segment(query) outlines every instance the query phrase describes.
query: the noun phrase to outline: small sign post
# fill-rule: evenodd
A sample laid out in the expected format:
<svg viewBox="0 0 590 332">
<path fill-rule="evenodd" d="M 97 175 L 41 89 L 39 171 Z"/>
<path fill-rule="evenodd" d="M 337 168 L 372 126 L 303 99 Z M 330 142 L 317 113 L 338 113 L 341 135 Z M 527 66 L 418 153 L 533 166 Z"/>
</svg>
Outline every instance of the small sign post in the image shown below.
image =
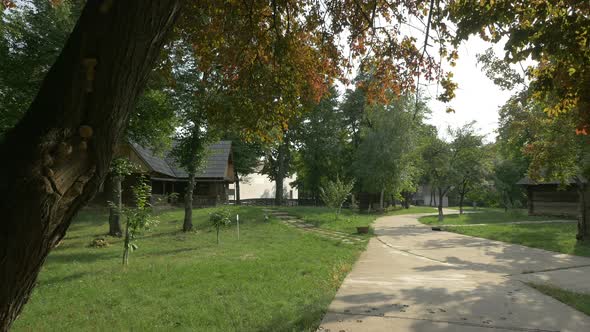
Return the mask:
<svg viewBox="0 0 590 332">
<path fill-rule="evenodd" d="M 239 219 L 239 214 L 236 214 L 237 228 L 237 237 L 239 241 L 240 235 Z"/>
</svg>

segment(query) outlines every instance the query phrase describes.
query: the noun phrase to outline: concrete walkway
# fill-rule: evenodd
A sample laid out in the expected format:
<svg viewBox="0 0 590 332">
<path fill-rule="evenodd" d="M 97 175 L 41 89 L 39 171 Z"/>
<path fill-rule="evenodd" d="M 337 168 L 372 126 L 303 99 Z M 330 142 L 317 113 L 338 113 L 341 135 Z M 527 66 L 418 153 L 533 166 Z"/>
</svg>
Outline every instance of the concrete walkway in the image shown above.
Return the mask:
<svg viewBox="0 0 590 332">
<path fill-rule="evenodd" d="M 319 331 L 339 332 L 344 331 L 419 331 L 451 332 L 476 331 L 590 331 L 590 318 L 566 305 L 527 286 L 518 279 L 524 276 L 532 277 L 535 270 L 547 274 L 554 272 L 574 274 L 588 287 L 590 276 L 583 270 L 590 266 L 590 258 L 572 256 L 451 233 L 431 231 L 429 227 L 418 223 L 417 218 L 423 215 L 386 216 L 377 220 L 374 226 L 377 236 L 371 239 L 366 250 L 361 256 L 337 293 L 322 322 Z"/>
</svg>

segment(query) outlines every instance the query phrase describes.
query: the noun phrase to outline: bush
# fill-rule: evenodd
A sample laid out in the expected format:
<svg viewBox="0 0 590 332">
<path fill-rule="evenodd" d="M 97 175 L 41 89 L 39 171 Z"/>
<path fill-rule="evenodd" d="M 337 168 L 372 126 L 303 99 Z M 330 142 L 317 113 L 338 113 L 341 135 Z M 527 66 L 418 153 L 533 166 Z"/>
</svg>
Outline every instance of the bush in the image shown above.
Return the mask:
<svg viewBox="0 0 590 332">
<path fill-rule="evenodd" d="M 217 238 L 217 244 L 219 244 L 219 232 L 221 227 L 229 225 L 231 222 L 231 215 L 230 211 L 226 208 L 220 208 L 210 214 L 210 221 L 212 225 L 216 228 Z"/>
<path fill-rule="evenodd" d="M 328 181 L 324 186 L 320 187 L 320 197 L 322 200 L 328 207 L 336 209 L 335 219 L 338 219 L 342 206 L 342 205 L 350 194 L 354 186 L 354 181 L 348 182 L 341 181 L 338 177 L 335 181 Z"/>
</svg>

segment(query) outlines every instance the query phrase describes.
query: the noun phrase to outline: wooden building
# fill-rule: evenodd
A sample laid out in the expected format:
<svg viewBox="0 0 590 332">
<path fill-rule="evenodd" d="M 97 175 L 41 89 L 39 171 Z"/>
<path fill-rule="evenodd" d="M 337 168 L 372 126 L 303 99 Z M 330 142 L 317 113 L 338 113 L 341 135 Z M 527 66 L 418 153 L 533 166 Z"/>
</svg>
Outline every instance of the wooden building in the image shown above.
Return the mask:
<svg viewBox="0 0 590 332">
<path fill-rule="evenodd" d="M 572 179 L 565 186 L 560 186 L 560 183 L 556 181 L 536 182 L 526 177 L 516 183 L 526 187 L 528 202 L 528 211 L 529 215 L 549 215 L 575 217 L 579 216 L 580 203 L 584 203 L 584 209 L 587 216 L 590 212 L 590 191 L 587 179 L 580 177 L 579 179 L 582 184 L 584 192 L 585 202 L 580 202 L 580 196 L 577 182 Z"/>
<path fill-rule="evenodd" d="M 184 169 L 178 165 L 168 150 L 158 155 L 150 149 L 134 143 L 118 145 L 115 156 L 127 158 L 136 165 L 139 171 L 125 178 L 122 184 L 123 192 L 123 201 L 129 203 L 133 200 L 130 188 L 141 176 L 147 177 L 151 182 L 152 190 L 152 204 L 176 203 L 175 199 L 181 204 L 188 181 L 188 175 Z M 229 184 L 234 182 L 234 172 L 231 145 L 231 141 L 220 141 L 210 145 L 207 150 L 206 159 L 203 166 L 197 175 L 193 202 L 194 206 L 209 206 L 227 202 L 229 193 Z M 97 201 L 108 201 L 112 191 L 108 178 L 98 195 Z M 178 195 L 170 195 L 174 193 Z"/>
</svg>

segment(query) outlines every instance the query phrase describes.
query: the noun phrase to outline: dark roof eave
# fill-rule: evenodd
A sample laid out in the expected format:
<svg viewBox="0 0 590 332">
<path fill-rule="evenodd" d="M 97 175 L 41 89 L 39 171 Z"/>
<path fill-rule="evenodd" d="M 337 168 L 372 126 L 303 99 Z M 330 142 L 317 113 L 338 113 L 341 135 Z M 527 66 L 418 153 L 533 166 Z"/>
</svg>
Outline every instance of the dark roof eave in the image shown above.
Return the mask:
<svg viewBox="0 0 590 332">
<path fill-rule="evenodd" d="M 544 181 L 536 182 L 529 178 L 530 177 L 525 177 L 515 183 L 518 185 L 522 185 L 524 186 L 531 185 L 529 186 L 542 185 L 558 185 L 562 183 L 558 181 Z M 574 178 L 570 178 L 566 184 L 576 184 L 576 180 Z M 579 176 L 579 178 L 583 184 L 588 183 L 588 180 L 582 176 Z"/>
</svg>

